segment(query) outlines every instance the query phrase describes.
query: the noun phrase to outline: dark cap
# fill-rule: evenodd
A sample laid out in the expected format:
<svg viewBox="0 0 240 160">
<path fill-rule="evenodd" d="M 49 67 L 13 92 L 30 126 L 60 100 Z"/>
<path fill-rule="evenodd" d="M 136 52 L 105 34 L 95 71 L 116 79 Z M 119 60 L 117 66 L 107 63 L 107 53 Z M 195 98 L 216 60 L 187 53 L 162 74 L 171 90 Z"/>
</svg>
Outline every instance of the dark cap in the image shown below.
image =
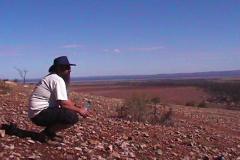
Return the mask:
<svg viewBox="0 0 240 160">
<path fill-rule="evenodd" d="M 49 69 L 48 71 L 51 72 L 56 68 L 54 67 L 61 65 L 65 65 L 76 66 L 76 64 L 73 64 L 69 63 L 67 56 L 60 56 L 62 57 L 58 57 L 54 59 L 54 63 L 53 64 Z"/>
</svg>

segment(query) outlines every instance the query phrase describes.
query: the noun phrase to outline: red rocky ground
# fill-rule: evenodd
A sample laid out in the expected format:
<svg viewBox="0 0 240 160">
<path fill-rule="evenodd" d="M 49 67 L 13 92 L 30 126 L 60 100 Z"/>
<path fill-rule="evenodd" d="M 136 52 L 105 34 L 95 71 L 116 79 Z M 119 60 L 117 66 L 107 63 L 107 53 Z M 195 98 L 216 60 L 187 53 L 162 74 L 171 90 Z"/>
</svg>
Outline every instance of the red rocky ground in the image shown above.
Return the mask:
<svg viewBox="0 0 240 160">
<path fill-rule="evenodd" d="M 179 159 L 187 160 L 196 159 L 223 159 L 240 160 L 240 111 L 205 108 L 197 108 L 168 104 L 165 106 L 173 108 L 173 126 L 152 125 L 121 120 L 114 118 L 116 114 L 115 109 L 117 105 L 122 102 L 122 99 L 108 98 L 75 92 L 70 95 L 75 100 L 80 100 L 87 98 L 93 102 L 93 116 L 87 119 L 83 119 L 73 127 L 62 132 L 65 138 L 63 143 L 53 144 L 46 144 L 27 138 L 20 138 L 16 136 L 5 134 L 1 129 L 0 142 L 0 159 L 59 159 L 65 159 L 69 160 L 82 159 L 96 159 L 100 160 L 109 159 L 145 159 L 153 160 L 162 159 L 170 159 L 174 160 Z M 1 94 L 0 109 L 0 124 L 8 124 L 12 122 L 17 124 L 19 129 L 37 132 L 43 129 L 34 125 L 27 119 L 28 100 L 32 87 L 24 87 L 19 85 L 17 86 L 12 86 L 12 90 L 8 93 Z"/>
</svg>

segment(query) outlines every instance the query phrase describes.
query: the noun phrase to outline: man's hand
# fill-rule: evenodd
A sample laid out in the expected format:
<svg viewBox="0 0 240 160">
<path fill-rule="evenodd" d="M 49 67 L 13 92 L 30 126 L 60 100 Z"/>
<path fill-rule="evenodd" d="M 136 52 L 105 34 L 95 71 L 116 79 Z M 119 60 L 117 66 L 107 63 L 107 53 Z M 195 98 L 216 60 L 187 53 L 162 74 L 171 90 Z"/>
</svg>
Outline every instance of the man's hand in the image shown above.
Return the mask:
<svg viewBox="0 0 240 160">
<path fill-rule="evenodd" d="M 80 107 L 78 113 L 83 117 L 85 118 L 90 116 L 90 112 L 85 108 L 81 107 L 81 109 Z"/>
<path fill-rule="evenodd" d="M 58 103 L 63 107 L 79 113 L 81 116 L 85 118 L 90 116 L 90 112 L 84 107 L 76 105 L 70 100 L 64 100 L 66 101 L 59 100 Z"/>
</svg>

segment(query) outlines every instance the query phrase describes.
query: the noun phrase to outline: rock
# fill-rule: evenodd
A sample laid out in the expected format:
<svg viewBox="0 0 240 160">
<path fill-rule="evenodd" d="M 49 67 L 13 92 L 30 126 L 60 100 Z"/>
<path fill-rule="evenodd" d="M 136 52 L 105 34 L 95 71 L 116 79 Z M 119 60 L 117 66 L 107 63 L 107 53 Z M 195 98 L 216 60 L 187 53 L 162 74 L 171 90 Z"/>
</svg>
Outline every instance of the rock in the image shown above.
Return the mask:
<svg viewBox="0 0 240 160">
<path fill-rule="evenodd" d="M 143 136 L 147 138 L 148 136 L 149 138 L 149 134 L 145 132 L 144 131 Z"/>
<path fill-rule="evenodd" d="M 240 156 L 236 158 L 236 160 L 240 160 Z"/>
<path fill-rule="evenodd" d="M 73 148 L 78 151 L 82 151 L 82 148 L 78 147 Z"/>
<path fill-rule="evenodd" d="M 130 152 L 128 153 L 130 158 L 135 158 L 136 157 L 134 153 L 132 152 Z"/>
<path fill-rule="evenodd" d="M 82 145 L 80 146 L 86 147 L 87 145 L 87 143 L 85 142 L 80 144 Z"/>
<path fill-rule="evenodd" d="M 10 155 L 9 158 L 12 159 L 14 158 L 14 155 Z"/>
<path fill-rule="evenodd" d="M 35 144 L 35 141 L 28 139 L 30 140 L 26 140 L 29 142 L 33 144 Z"/>
<path fill-rule="evenodd" d="M 194 154 L 194 152 L 189 152 L 189 153 L 192 157 Z"/>
<path fill-rule="evenodd" d="M 164 152 L 160 149 L 159 149 L 155 152 L 159 155 L 162 155 L 163 153 Z"/>
<path fill-rule="evenodd" d="M 179 138 L 177 138 L 176 140 L 177 142 L 181 142 L 183 141 Z"/>
<path fill-rule="evenodd" d="M 111 154 L 112 159 L 113 158 L 117 158 L 120 159 L 121 157 L 119 153 L 115 151 L 114 150 Z"/>
<path fill-rule="evenodd" d="M 208 155 L 204 155 L 202 158 L 202 160 L 209 160 L 210 159 Z"/>
<path fill-rule="evenodd" d="M 23 114 L 25 115 L 29 113 L 23 110 L 22 113 Z"/>
<path fill-rule="evenodd" d="M 89 143 L 92 145 L 96 145 L 100 142 L 99 141 L 93 140 L 89 140 Z"/>
<path fill-rule="evenodd" d="M 140 147 L 142 149 L 146 148 L 146 144 L 141 144 Z"/>
<path fill-rule="evenodd" d="M 182 160 L 190 160 L 190 157 L 189 156 L 185 156 Z"/>
<path fill-rule="evenodd" d="M 126 149 L 129 144 L 127 142 L 123 142 L 120 147 L 123 149 Z"/>
<path fill-rule="evenodd" d="M 12 143 L 9 147 L 10 150 L 13 150 L 15 148 L 13 144 Z"/>
<path fill-rule="evenodd" d="M 106 159 L 100 156 L 97 156 L 97 159 L 100 160 L 104 160 Z"/>
<path fill-rule="evenodd" d="M 40 158 L 40 156 L 34 154 L 30 156 L 29 155 L 28 159 L 33 159 L 31 160 L 38 159 Z"/>
<path fill-rule="evenodd" d="M 73 155 L 67 154 L 65 157 L 66 160 L 74 160 L 74 156 Z"/>
<path fill-rule="evenodd" d="M 5 130 L 0 130 L 0 136 L 1 138 L 5 137 Z"/>
<path fill-rule="evenodd" d="M 82 133 L 80 132 L 76 134 L 78 135 L 76 136 L 81 137 L 82 135 Z"/>
<path fill-rule="evenodd" d="M 95 148 L 95 149 L 103 151 L 105 150 L 104 145 L 100 143 L 101 144 L 98 144 Z"/>
<path fill-rule="evenodd" d="M 174 152 L 171 153 L 175 156 L 178 156 L 178 154 Z"/>
<path fill-rule="evenodd" d="M 128 140 L 128 136 L 124 134 L 122 137 L 124 140 Z"/>
<path fill-rule="evenodd" d="M 12 152 L 14 153 L 12 153 L 14 156 L 21 157 L 21 154 L 19 153 Z"/>
<path fill-rule="evenodd" d="M 111 145 L 109 145 L 106 150 L 110 152 L 114 151 L 113 150 L 113 146 Z"/>
<path fill-rule="evenodd" d="M 219 156 L 213 159 L 216 160 L 225 160 L 224 156 L 222 155 Z"/>
<path fill-rule="evenodd" d="M 156 150 L 161 148 L 161 145 L 159 144 L 155 145 L 154 144 L 153 149 Z"/>
</svg>

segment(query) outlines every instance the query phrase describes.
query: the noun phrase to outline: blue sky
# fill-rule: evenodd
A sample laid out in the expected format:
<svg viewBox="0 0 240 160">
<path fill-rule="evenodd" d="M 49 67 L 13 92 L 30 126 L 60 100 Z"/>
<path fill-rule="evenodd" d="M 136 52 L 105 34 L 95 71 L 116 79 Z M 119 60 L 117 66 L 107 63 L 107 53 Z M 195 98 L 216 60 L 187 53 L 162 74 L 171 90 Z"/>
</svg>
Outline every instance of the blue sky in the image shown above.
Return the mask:
<svg viewBox="0 0 240 160">
<path fill-rule="evenodd" d="M 0 78 L 20 78 L 14 67 L 28 70 L 27 78 L 40 78 L 47 74 L 47 70 L 56 56 L 66 55 L 72 63 L 76 63 L 78 65 L 72 69 L 72 76 L 76 77 L 81 76 L 116 75 L 133 75 L 190 72 L 207 71 L 231 70 L 240 69 L 240 0 L 50 0 L 46 1 L 42 0 L 0 0 Z"/>
</svg>

